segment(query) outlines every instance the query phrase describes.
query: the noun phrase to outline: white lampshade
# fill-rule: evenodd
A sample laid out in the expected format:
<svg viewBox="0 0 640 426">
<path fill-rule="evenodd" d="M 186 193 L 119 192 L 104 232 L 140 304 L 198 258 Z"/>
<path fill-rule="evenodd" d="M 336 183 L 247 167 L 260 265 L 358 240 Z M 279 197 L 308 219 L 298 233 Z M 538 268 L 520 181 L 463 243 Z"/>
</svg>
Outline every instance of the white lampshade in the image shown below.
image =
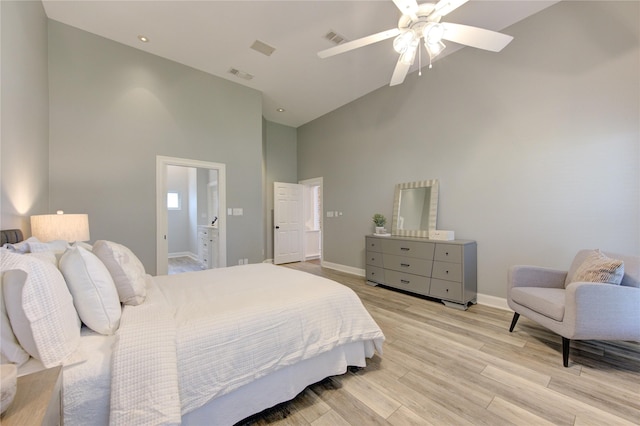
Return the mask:
<svg viewBox="0 0 640 426">
<path fill-rule="evenodd" d="M 47 242 L 55 240 L 62 240 L 70 242 L 82 241 L 86 241 L 90 240 L 90 236 L 88 218 L 88 214 L 51 214 L 47 215 L 37 215 L 31 216 L 31 228 L 32 236 L 43 242 Z"/>
</svg>

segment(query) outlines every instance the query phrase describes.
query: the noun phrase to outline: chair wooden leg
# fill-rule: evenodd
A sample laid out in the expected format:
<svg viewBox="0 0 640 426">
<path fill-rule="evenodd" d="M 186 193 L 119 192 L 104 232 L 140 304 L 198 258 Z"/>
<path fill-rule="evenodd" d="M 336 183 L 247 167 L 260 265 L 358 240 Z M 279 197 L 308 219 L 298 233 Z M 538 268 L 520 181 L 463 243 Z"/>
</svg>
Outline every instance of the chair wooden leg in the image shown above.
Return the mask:
<svg viewBox="0 0 640 426">
<path fill-rule="evenodd" d="M 514 314 L 509 331 L 512 332 L 519 318 L 520 314 L 516 312 L 514 312 Z"/>
<path fill-rule="evenodd" d="M 564 367 L 568 367 L 568 362 L 570 346 L 570 339 L 563 337 L 562 336 L 563 352 L 563 363 Z"/>
</svg>

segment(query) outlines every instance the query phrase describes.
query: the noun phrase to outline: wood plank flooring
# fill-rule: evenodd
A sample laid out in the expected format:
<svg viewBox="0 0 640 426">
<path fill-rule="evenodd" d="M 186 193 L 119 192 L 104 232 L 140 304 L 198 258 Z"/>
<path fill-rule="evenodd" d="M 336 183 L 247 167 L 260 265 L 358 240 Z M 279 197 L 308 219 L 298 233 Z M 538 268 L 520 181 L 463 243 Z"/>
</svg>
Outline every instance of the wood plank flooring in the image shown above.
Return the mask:
<svg viewBox="0 0 640 426">
<path fill-rule="evenodd" d="M 172 257 L 168 258 L 168 274 L 170 275 L 185 272 L 196 271 L 204 269 L 202 265 L 196 260 L 188 256 L 181 256 L 179 257 Z"/>
<path fill-rule="evenodd" d="M 365 284 L 364 278 L 322 268 L 315 262 L 302 262 L 285 266 L 330 278 L 354 289 L 385 334 L 384 354 L 370 359 L 366 368 L 352 370 L 343 375 L 329 378 L 310 386 L 294 399 L 243 421 L 241 425 L 344 425 L 351 426 L 374 425 L 634 425 L 640 424 L 640 344 L 629 342 L 580 341 L 572 342 L 569 368 L 562 367 L 561 338 L 522 316 L 513 333 L 507 332 L 513 313 L 475 304 L 466 311 L 458 311 L 436 302 Z"/>
</svg>

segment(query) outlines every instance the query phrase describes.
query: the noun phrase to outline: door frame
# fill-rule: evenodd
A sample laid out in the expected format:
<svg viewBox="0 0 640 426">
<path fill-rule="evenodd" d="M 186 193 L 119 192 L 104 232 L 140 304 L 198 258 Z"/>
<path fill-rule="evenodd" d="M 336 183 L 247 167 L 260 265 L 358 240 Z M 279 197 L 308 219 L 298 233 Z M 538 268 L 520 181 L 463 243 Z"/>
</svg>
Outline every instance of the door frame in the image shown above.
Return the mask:
<svg viewBox="0 0 640 426">
<path fill-rule="evenodd" d="M 311 186 L 319 186 L 320 200 L 320 215 L 319 219 L 320 227 L 320 264 L 322 265 L 323 260 L 324 256 L 324 226 L 323 222 L 324 210 L 323 178 L 323 177 L 312 178 L 303 180 L 299 180 L 298 183 L 304 186 L 305 188 Z M 303 259 L 307 260 L 306 259 L 306 249 L 307 243 L 306 232 L 304 232 L 303 237 Z M 302 198 L 306 204 L 308 201 L 306 196 Z M 306 206 L 302 207 L 307 211 L 306 210 Z"/>
<path fill-rule="evenodd" d="M 167 239 L 168 227 L 168 214 L 166 206 L 167 178 L 167 166 L 176 166 L 200 168 L 218 171 L 219 214 L 218 219 L 219 239 L 218 262 L 218 267 L 225 267 L 227 260 L 226 229 L 226 165 L 222 163 L 209 162 L 197 160 L 163 156 L 156 156 L 156 275 L 166 275 L 168 272 L 168 243 Z"/>
</svg>

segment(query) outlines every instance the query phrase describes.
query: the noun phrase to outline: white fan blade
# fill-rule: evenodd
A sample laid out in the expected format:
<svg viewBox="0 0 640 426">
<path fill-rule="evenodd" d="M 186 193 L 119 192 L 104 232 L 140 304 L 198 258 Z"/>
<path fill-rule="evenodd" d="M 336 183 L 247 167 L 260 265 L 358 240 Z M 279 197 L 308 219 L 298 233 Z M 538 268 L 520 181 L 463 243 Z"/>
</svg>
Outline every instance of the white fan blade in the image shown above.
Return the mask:
<svg viewBox="0 0 640 426">
<path fill-rule="evenodd" d="M 390 86 L 398 85 L 404 82 L 406 76 L 412 64 L 408 64 L 402 61 L 402 55 L 400 55 L 392 76 L 390 83 Z"/>
<path fill-rule="evenodd" d="M 449 23 L 441 23 L 445 28 L 443 39 L 481 49 L 497 52 L 501 51 L 504 47 L 512 41 L 514 37 L 486 29 L 459 24 Z"/>
<path fill-rule="evenodd" d="M 470 0 L 440 0 L 435 6 L 434 13 L 433 11 L 432 15 L 444 16 L 456 9 L 464 4 Z"/>
<path fill-rule="evenodd" d="M 320 58 L 325 58 L 339 54 L 375 43 L 381 41 L 394 37 L 400 34 L 400 30 L 396 28 L 392 29 L 351 41 L 343 43 L 334 47 L 317 52 Z"/>
<path fill-rule="evenodd" d="M 417 18 L 416 13 L 418 9 L 418 4 L 416 0 L 393 0 L 394 3 L 403 15 L 408 15 L 415 20 Z"/>
</svg>

